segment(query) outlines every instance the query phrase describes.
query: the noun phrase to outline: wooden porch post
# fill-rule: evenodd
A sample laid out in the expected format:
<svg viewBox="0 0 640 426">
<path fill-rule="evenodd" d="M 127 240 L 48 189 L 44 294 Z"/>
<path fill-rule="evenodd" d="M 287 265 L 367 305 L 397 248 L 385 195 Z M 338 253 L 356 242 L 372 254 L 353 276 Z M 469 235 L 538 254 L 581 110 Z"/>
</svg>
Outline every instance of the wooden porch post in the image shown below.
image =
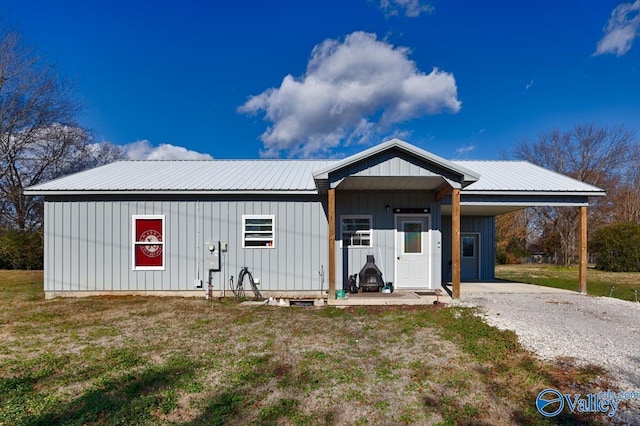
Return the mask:
<svg viewBox="0 0 640 426">
<path fill-rule="evenodd" d="M 460 298 L 460 278 L 461 268 L 460 264 L 461 260 L 460 236 L 460 189 L 454 188 L 452 192 L 452 274 L 453 298 L 458 299 Z"/>
<path fill-rule="evenodd" d="M 588 261 L 587 256 L 588 255 L 587 248 L 587 207 L 580 207 L 579 234 L 579 286 L 581 294 L 587 294 L 587 265 Z"/>
<path fill-rule="evenodd" d="M 328 267 L 329 279 L 329 289 L 328 300 L 335 300 L 336 296 L 335 269 L 335 196 L 335 189 L 331 188 L 328 191 L 328 210 L 329 232 L 329 263 Z"/>
</svg>

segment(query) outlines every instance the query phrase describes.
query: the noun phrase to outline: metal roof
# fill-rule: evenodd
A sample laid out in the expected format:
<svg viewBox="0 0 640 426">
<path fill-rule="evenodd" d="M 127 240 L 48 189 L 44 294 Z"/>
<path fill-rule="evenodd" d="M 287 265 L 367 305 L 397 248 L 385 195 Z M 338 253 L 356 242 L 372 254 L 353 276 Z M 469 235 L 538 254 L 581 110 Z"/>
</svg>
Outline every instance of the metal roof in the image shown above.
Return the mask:
<svg viewBox="0 0 640 426">
<path fill-rule="evenodd" d="M 189 193 L 204 194 L 239 193 L 318 193 L 316 181 L 320 175 L 345 165 L 344 161 L 351 162 L 365 157 L 359 155 L 343 160 L 221 160 L 199 161 L 121 161 L 61 178 L 25 189 L 27 195 L 59 195 L 117 193 L 140 194 L 156 193 L 171 194 Z M 557 194 L 591 196 L 605 196 L 604 190 L 523 161 L 446 161 L 451 167 L 462 172 L 472 180 L 478 179 L 462 190 L 462 194 L 493 195 L 526 195 Z M 394 147 L 399 141 L 403 145 L 412 146 L 401 141 L 393 140 Z M 379 148 L 372 151 L 368 154 L 380 152 Z M 425 155 L 420 149 L 416 154 Z"/>
<path fill-rule="evenodd" d="M 461 193 L 466 194 L 487 194 L 518 195 L 530 193 L 570 193 L 576 195 L 601 196 L 605 195 L 605 191 L 597 187 L 541 167 L 525 161 L 455 161 L 456 164 L 460 164 L 479 173 L 480 179 L 467 187 Z"/>
<path fill-rule="evenodd" d="M 42 194 L 59 195 L 69 194 L 110 193 L 230 193 L 253 192 L 278 193 L 315 192 L 316 189 L 312 172 L 335 162 L 330 160 L 230 160 L 186 161 L 121 161 L 61 178 L 29 188 L 24 193 L 32 195 Z"/>
</svg>

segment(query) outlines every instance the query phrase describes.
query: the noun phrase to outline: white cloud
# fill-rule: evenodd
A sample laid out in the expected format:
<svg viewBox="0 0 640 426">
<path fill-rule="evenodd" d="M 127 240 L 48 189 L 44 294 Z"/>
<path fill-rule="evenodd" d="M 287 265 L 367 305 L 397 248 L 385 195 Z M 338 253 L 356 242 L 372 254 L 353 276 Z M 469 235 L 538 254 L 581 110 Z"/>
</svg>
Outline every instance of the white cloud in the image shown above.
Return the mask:
<svg viewBox="0 0 640 426">
<path fill-rule="evenodd" d="M 458 147 L 455 151 L 456 154 L 465 154 L 473 151 L 476 149 L 475 145 L 465 145 L 467 146 Z"/>
<path fill-rule="evenodd" d="M 154 146 L 147 140 L 142 140 L 124 145 L 122 148 L 127 158 L 131 160 L 210 160 L 214 158 L 208 154 L 201 153 L 187 149 L 183 147 L 176 146 L 169 144 L 161 144 L 158 146 Z"/>
<path fill-rule="evenodd" d="M 417 17 L 422 13 L 432 13 L 435 9 L 432 5 L 420 0 L 380 0 L 380 7 L 388 16 L 396 16 L 403 14 L 408 17 Z"/>
<path fill-rule="evenodd" d="M 613 11 L 605 29 L 605 35 L 598 43 L 596 51 L 593 55 L 599 55 L 609 53 L 614 53 L 618 56 L 622 56 L 630 50 L 634 39 L 638 36 L 638 32 L 640 28 L 640 0 L 637 0 L 633 3 L 623 3 L 616 7 Z"/>
<path fill-rule="evenodd" d="M 458 100 L 456 83 L 453 75 L 435 68 L 427 74 L 417 69 L 416 64 L 408 58 L 409 48 L 394 46 L 384 41 L 377 40 L 376 35 L 362 32 L 354 32 L 346 37 L 344 41 L 328 39 L 314 47 L 304 75 L 299 80 L 288 74 L 283 80 L 279 88 L 271 88 L 258 95 L 251 97 L 237 110 L 242 113 L 253 114 L 264 112 L 264 119 L 272 123 L 261 136 L 264 146 L 263 156 L 279 156 L 281 151 L 287 151 L 290 156 L 310 156 L 320 153 L 327 153 L 341 144 L 365 143 L 378 137 L 383 133 L 393 132 L 392 125 L 428 114 L 434 114 L 446 111 L 456 113 L 460 108 L 462 103 Z"/>
<path fill-rule="evenodd" d="M 531 80 L 527 83 L 525 87 L 526 89 L 527 90 L 528 90 L 534 85 L 535 81 L 533 79 Z"/>
</svg>

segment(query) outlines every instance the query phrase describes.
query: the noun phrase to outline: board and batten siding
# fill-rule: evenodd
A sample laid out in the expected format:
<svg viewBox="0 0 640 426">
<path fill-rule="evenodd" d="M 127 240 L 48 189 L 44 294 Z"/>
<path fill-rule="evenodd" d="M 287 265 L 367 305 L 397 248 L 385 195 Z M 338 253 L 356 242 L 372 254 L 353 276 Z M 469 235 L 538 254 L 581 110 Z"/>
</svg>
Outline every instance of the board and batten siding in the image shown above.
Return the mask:
<svg viewBox="0 0 640 426">
<path fill-rule="evenodd" d="M 462 216 L 460 225 L 461 229 L 461 233 L 474 233 L 479 234 L 479 280 L 485 280 L 489 281 L 495 279 L 495 218 L 492 216 Z M 443 248 L 442 267 L 444 280 L 451 281 L 451 272 L 448 263 L 452 257 L 451 216 L 442 216 L 443 227 L 442 228 L 443 232 L 442 236 Z"/>
<path fill-rule="evenodd" d="M 204 291 L 194 287 L 194 280 L 199 278 L 206 283 L 208 278 L 208 253 L 205 243 L 212 241 L 222 241 L 228 243 L 228 252 L 221 257 L 221 271 L 213 273 L 214 291 L 222 290 L 221 285 L 227 285 L 230 276 L 237 277 L 240 267 L 247 266 L 255 278 L 259 278 L 261 291 L 320 291 L 328 289 L 328 279 L 324 276 L 328 267 L 328 232 L 326 208 L 318 197 L 288 197 L 239 200 L 230 196 L 223 199 L 100 199 L 96 197 L 81 200 L 59 197 L 48 197 L 45 202 L 45 292 L 115 291 L 132 292 L 157 291 Z M 165 269 L 160 271 L 132 270 L 132 215 L 165 215 Z M 242 215 L 273 215 L 275 219 L 275 246 L 271 248 L 242 248 Z"/>
<path fill-rule="evenodd" d="M 430 229 L 441 229 L 440 212 L 440 204 L 434 201 L 434 195 L 432 191 L 364 191 L 336 190 L 336 278 L 337 288 L 341 290 L 343 284 L 348 283 L 348 276 L 359 273 L 366 262 L 366 256 L 370 254 L 374 255 L 376 263 L 383 273 L 383 279 L 387 282 L 393 282 L 395 271 L 395 247 L 396 241 L 394 208 L 408 208 L 417 209 L 430 208 Z M 341 244 L 341 219 L 342 215 L 372 215 L 372 247 L 352 247 L 344 248 Z M 385 209 L 388 204 L 389 210 Z"/>
</svg>

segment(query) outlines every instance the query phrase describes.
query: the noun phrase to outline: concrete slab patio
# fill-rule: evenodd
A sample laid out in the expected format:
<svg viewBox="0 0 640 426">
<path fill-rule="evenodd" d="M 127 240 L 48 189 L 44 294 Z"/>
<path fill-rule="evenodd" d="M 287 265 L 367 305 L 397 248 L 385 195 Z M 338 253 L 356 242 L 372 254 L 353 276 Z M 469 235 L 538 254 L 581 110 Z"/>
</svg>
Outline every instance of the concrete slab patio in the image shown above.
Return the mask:
<svg viewBox="0 0 640 426">
<path fill-rule="evenodd" d="M 542 286 L 523 283 L 518 283 L 501 281 L 499 282 L 477 282 L 461 283 L 461 299 L 466 294 L 488 293 L 511 294 L 575 294 L 579 292 L 568 290 Z"/>
<path fill-rule="evenodd" d="M 370 292 L 351 294 L 347 294 L 343 299 L 327 300 L 328 306 L 359 306 L 370 305 L 374 306 L 385 305 L 428 305 L 432 304 L 437 300 L 444 303 L 451 303 L 453 300 L 443 289 L 438 296 L 433 292 L 422 292 L 404 291 L 400 290 L 392 293 L 380 293 Z M 464 301 L 465 295 L 478 294 L 580 294 L 575 291 L 554 288 L 522 283 L 506 282 L 467 282 L 461 284 L 461 295 L 460 299 Z"/>
<path fill-rule="evenodd" d="M 414 292 L 406 291 L 396 291 L 392 293 L 381 293 L 371 292 L 351 294 L 347 294 L 344 298 L 332 299 L 327 300 L 328 306 L 366 306 L 395 305 L 425 305 L 432 304 L 436 299 L 436 294 L 420 295 Z M 447 294 L 443 290 L 443 296 L 439 296 L 440 301 L 447 299 L 451 300 Z"/>
</svg>

